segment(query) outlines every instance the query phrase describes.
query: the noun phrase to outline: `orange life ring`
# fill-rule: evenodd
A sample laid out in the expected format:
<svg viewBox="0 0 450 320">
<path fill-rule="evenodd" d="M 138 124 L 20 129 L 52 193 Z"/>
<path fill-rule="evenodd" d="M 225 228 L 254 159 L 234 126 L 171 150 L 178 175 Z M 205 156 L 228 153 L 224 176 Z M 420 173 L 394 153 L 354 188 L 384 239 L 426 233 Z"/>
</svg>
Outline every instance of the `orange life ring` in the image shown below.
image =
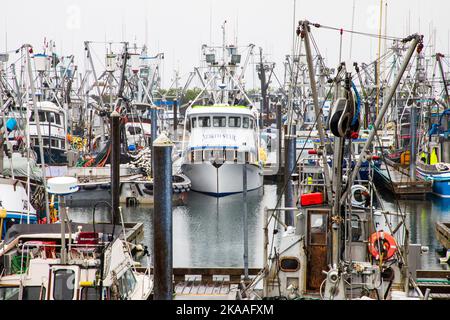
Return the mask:
<svg viewBox="0 0 450 320">
<path fill-rule="evenodd" d="M 380 260 L 380 255 L 382 255 L 382 260 L 388 260 L 392 258 L 398 250 L 397 245 L 395 238 L 391 235 L 383 231 L 379 231 L 371 235 L 369 239 L 368 247 L 371 254 L 376 260 Z M 379 249 L 382 249 L 380 254 Z"/>
</svg>

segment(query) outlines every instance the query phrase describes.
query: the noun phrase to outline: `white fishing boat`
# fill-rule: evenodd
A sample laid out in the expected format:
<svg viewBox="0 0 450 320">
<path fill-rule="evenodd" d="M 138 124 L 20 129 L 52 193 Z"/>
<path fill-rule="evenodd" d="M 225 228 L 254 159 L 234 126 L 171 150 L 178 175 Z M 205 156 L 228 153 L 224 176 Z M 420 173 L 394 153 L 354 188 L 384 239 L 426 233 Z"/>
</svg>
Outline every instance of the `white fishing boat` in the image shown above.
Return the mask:
<svg viewBox="0 0 450 320">
<path fill-rule="evenodd" d="M 194 106 L 186 115 L 190 125 L 190 139 L 186 149 L 182 171 L 192 180 L 192 190 L 220 197 L 243 192 L 243 167 L 246 163 L 248 190 L 254 190 L 260 188 L 263 184 L 263 169 L 259 157 L 259 142 L 257 124 L 257 113 L 249 108 L 242 106 L 214 105 L 216 106 Z"/>
<path fill-rule="evenodd" d="M 46 101 L 38 102 L 38 111 L 43 141 L 45 163 L 51 164 L 52 163 L 63 163 L 67 161 L 66 148 L 66 140 L 67 132 L 66 117 L 62 108 L 52 102 Z M 38 162 L 40 162 L 39 155 L 39 144 L 37 130 L 37 124 L 34 117 L 34 112 L 30 119 L 30 135 L 33 142 L 33 146 L 38 155 Z"/>
<path fill-rule="evenodd" d="M 8 229 L 15 224 L 37 223 L 36 211 L 31 204 L 27 193 L 25 184 L 19 180 L 8 178 L 0 178 L 0 239 L 3 239 Z"/>
<path fill-rule="evenodd" d="M 207 80 L 203 90 L 200 94 L 189 106 L 185 115 L 186 119 L 183 137 L 183 142 L 188 136 L 188 142 L 182 146 L 183 156 L 182 170 L 192 182 L 192 190 L 214 196 L 220 197 L 243 192 L 244 188 L 243 178 L 244 166 L 246 167 L 247 185 L 247 190 L 254 190 L 260 188 L 263 184 L 263 166 L 260 158 L 264 158 L 259 133 L 259 113 L 253 102 L 248 97 L 244 88 L 243 78 L 245 73 L 245 66 L 238 69 L 241 57 L 236 46 L 232 45 L 225 46 L 225 25 L 223 25 L 224 43 L 222 47 L 209 47 L 204 44 L 203 49 L 206 65 L 205 76 Z M 247 52 L 250 56 L 254 46 L 250 45 Z"/>
<path fill-rule="evenodd" d="M 67 148 L 66 143 L 67 129 L 67 125 L 65 113 L 63 109 L 54 103 L 49 101 L 43 101 L 37 103 L 39 122 L 42 139 L 45 163 L 50 164 L 67 163 Z M 18 144 L 18 141 L 25 141 L 24 133 L 26 129 L 25 120 L 22 118 L 26 116 L 26 111 L 21 108 L 13 108 L 11 112 L 6 116 L 10 125 L 8 140 L 13 146 Z M 34 107 L 30 104 L 27 112 L 29 119 L 29 132 L 32 149 L 36 152 L 37 163 L 41 163 L 39 149 L 40 144 L 38 134 L 37 122 L 34 113 Z"/>
<path fill-rule="evenodd" d="M 17 225 L 11 228 L 6 236 L 4 245 L 0 250 L 2 276 L 0 280 L 0 300 L 145 300 L 149 298 L 153 288 L 153 282 L 148 272 L 138 272 L 134 267 L 134 263 L 127 243 L 119 237 L 123 232 L 122 227 L 109 224 L 86 224 L 73 223 L 66 225 L 65 240 L 65 246 L 62 246 L 61 228 L 60 224 L 34 225 Z"/>
</svg>

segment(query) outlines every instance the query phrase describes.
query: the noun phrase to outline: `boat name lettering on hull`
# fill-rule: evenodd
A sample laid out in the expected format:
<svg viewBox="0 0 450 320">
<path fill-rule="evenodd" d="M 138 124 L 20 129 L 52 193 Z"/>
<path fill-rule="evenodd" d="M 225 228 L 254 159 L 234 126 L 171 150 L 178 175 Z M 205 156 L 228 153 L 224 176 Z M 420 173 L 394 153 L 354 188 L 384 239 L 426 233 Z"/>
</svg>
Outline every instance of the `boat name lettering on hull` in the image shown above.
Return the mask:
<svg viewBox="0 0 450 320">
<path fill-rule="evenodd" d="M 229 140 L 236 141 L 236 135 L 234 134 L 230 134 L 222 133 L 224 134 L 217 133 L 215 134 L 203 134 L 203 139 L 225 139 Z"/>
</svg>

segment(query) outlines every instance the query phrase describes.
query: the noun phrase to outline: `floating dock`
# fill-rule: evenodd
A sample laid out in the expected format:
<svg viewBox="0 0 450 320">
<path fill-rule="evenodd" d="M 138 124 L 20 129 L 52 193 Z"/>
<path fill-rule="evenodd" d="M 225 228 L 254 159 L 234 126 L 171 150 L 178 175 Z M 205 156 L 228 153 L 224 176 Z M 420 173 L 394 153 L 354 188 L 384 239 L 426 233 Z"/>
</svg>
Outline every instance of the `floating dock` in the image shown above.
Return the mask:
<svg viewBox="0 0 450 320">
<path fill-rule="evenodd" d="M 235 300 L 239 292 L 239 287 L 245 282 L 244 277 L 245 271 L 241 268 L 174 268 L 173 272 L 175 300 Z M 248 271 L 250 280 L 260 273 L 262 269 L 256 268 L 250 268 Z M 146 268 L 137 268 L 138 271 L 145 272 Z M 153 268 L 151 272 L 153 275 Z"/>
<path fill-rule="evenodd" d="M 436 236 L 438 240 L 442 245 L 445 249 L 449 250 L 450 248 L 450 223 L 438 222 L 436 222 Z"/>
</svg>

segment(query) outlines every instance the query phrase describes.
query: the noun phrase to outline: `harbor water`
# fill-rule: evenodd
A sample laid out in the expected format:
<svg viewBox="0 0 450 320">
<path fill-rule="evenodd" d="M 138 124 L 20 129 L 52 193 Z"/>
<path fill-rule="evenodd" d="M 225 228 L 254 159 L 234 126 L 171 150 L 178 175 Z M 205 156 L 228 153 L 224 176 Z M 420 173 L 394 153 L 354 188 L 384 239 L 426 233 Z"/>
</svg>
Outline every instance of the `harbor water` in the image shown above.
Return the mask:
<svg viewBox="0 0 450 320">
<path fill-rule="evenodd" d="M 243 229 L 243 194 L 234 195 L 219 199 L 190 191 L 185 206 L 174 207 L 173 213 L 174 251 L 174 267 L 243 267 L 244 240 Z M 407 212 L 406 222 L 410 231 L 410 244 L 418 243 L 429 248 L 429 252 L 422 254 L 422 268 L 438 270 L 443 269 L 450 269 L 448 264 L 440 264 L 439 259 L 442 255 L 442 248 L 435 236 L 435 221 L 450 221 L 450 199 L 431 198 L 424 201 L 401 200 L 397 202 L 383 194 L 384 207 L 391 212 L 396 212 L 399 205 L 402 212 Z M 265 185 L 260 190 L 249 192 L 248 197 L 249 249 L 249 268 L 260 268 L 263 264 L 263 224 L 264 208 L 274 208 L 277 202 L 280 189 L 277 185 Z M 136 208 L 123 208 L 124 221 L 129 222 L 140 222 L 144 224 L 144 244 L 151 254 L 152 238 L 152 223 L 153 211 L 152 207 L 141 206 Z M 92 222 L 92 206 L 80 208 L 70 208 L 69 213 L 70 219 L 77 222 Z M 109 211 L 105 208 L 97 207 L 95 221 L 110 221 Z M 148 260 L 143 258 L 142 265 L 146 264 Z"/>
</svg>

